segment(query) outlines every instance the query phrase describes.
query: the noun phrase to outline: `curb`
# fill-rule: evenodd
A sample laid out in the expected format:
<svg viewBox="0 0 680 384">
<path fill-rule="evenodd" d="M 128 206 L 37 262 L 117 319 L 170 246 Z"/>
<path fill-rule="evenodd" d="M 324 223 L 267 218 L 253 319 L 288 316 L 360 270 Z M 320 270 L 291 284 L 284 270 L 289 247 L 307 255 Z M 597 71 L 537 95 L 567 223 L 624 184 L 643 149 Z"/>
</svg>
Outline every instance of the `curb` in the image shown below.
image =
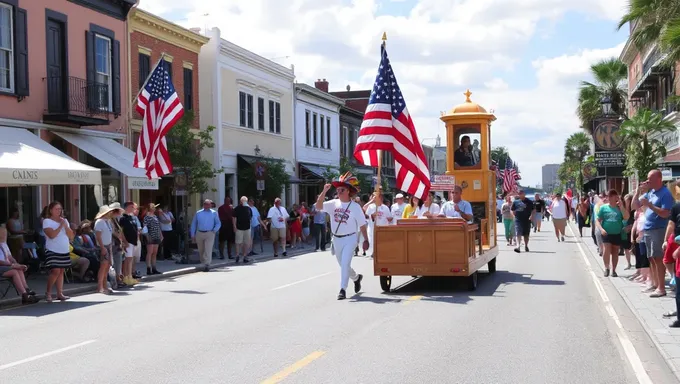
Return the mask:
<svg viewBox="0 0 680 384">
<path fill-rule="evenodd" d="M 625 295 L 623 295 L 619 288 L 614 284 L 612 284 L 617 293 L 626 304 L 631 312 L 636 318 L 655 347 L 677 379 L 680 381 L 680 372 L 672 362 L 672 357 L 668 355 L 656 338 L 655 334 L 637 312 L 632 304 Z M 581 237 L 576 237 L 576 233 L 571 222 L 568 223 L 568 224 L 573 235 L 581 243 L 592 259 L 598 260 L 599 256 L 596 256 L 591 249 L 591 247 L 586 244 Z M 597 262 L 599 269 L 604 272 L 604 266 L 599 262 Z"/>
<path fill-rule="evenodd" d="M 165 272 L 159 275 L 143 276 L 139 279 L 140 283 L 158 281 L 203 271 L 200 265 L 188 267 Z M 64 294 L 68 296 L 75 296 L 89 293 L 96 292 L 97 288 L 97 283 L 91 283 L 77 287 L 64 289 Z M 251 265 L 262 261 L 266 261 L 274 259 L 286 259 L 291 257 L 314 252 L 296 251 L 290 251 L 286 257 L 278 257 L 270 256 L 253 259 Z M 13 298 L 0 300 L 0 309 L 7 309 L 21 306 L 21 297 L 15 297 Z M 223 268 L 237 265 L 232 261 L 223 261 L 225 262 L 212 263 L 209 269 Z M 40 294 L 35 296 L 42 302 L 45 298 L 45 294 Z"/>
</svg>

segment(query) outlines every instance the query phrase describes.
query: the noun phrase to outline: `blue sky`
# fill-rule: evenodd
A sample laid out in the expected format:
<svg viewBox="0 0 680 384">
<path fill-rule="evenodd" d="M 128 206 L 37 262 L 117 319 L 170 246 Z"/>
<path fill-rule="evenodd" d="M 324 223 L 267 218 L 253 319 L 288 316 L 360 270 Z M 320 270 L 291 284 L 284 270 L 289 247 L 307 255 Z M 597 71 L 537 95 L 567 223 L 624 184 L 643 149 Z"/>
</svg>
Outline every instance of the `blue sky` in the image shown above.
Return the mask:
<svg viewBox="0 0 680 384">
<path fill-rule="evenodd" d="M 223 38 L 268 58 L 288 58 L 275 60 L 284 65 L 295 64 L 297 81 L 312 84 L 316 78 L 328 78 L 331 90 L 343 90 L 348 83 L 354 89 L 369 89 L 375 77 L 381 33 L 387 30 L 390 59 L 421 138 L 443 135 L 444 129 L 438 118 L 440 112 L 464 101 L 463 94 L 468 87 L 473 93 L 472 99 L 488 109 L 494 109 L 498 118 L 492 130 L 492 146 L 506 146 L 523 173 L 523 181 L 533 186 L 541 182 L 540 171 L 543 164 L 561 162 L 565 139 L 579 128 L 575 114 L 577 89 L 581 80 L 590 80 L 589 66 L 599 60 L 618 55 L 627 37 L 627 28 L 617 32 L 616 24 L 627 4 L 626 0 L 295 0 L 287 3 L 276 0 L 224 0 L 218 3 L 188 2 L 184 0 L 141 0 L 141 7 L 187 27 L 219 27 Z"/>
</svg>

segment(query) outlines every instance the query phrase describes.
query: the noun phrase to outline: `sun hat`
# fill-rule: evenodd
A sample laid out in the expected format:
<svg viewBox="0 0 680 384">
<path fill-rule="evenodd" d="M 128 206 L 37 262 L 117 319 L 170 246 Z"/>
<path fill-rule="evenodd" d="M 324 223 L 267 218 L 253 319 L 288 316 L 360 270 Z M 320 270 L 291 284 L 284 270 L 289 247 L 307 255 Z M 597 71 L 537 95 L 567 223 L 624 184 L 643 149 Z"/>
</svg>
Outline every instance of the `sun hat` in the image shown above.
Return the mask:
<svg viewBox="0 0 680 384">
<path fill-rule="evenodd" d="M 344 187 L 348 188 L 351 194 L 355 194 L 359 192 L 359 181 L 356 176 L 353 176 L 350 172 L 346 172 L 346 173 L 340 176 L 332 182 L 333 187 L 337 188 L 340 187 Z"/>
<path fill-rule="evenodd" d="M 102 205 L 99 209 L 99 213 L 95 216 L 95 220 L 99 219 L 110 212 L 117 210 L 123 210 L 120 208 L 120 204 L 118 204 L 118 207 L 113 206 L 118 203 L 114 203 L 110 205 L 112 206 L 106 205 Z"/>
</svg>

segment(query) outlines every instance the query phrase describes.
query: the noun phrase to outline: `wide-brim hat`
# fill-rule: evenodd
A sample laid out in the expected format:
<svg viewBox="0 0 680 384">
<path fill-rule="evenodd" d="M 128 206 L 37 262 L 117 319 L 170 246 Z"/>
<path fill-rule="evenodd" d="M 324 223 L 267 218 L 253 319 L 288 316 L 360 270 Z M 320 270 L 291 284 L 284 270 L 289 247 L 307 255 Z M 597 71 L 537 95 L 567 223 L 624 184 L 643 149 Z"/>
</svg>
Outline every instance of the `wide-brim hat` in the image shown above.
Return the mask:
<svg viewBox="0 0 680 384">
<path fill-rule="evenodd" d="M 359 180 L 349 172 L 347 172 L 336 179 L 332 181 L 332 185 L 336 188 L 341 187 L 347 187 L 351 194 L 355 194 L 359 192 Z"/>
<path fill-rule="evenodd" d="M 119 208 L 112 207 L 108 205 L 103 205 L 101 206 L 100 206 L 98 214 L 95 216 L 95 220 L 99 219 L 109 213 L 117 210 L 121 210 L 123 209 Z"/>
</svg>

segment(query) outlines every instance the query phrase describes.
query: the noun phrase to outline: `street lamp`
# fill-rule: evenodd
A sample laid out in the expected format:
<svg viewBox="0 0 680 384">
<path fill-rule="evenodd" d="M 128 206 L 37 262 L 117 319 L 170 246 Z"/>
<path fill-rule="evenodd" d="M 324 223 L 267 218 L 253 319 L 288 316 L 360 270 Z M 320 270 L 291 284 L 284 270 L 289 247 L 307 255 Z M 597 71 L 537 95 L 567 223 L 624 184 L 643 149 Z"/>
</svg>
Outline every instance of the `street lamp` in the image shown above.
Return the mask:
<svg viewBox="0 0 680 384">
<path fill-rule="evenodd" d="M 610 97 L 608 96 L 604 96 L 601 100 L 600 102 L 602 106 L 602 110 L 605 116 L 608 116 L 612 114 L 612 102 Z"/>
</svg>

